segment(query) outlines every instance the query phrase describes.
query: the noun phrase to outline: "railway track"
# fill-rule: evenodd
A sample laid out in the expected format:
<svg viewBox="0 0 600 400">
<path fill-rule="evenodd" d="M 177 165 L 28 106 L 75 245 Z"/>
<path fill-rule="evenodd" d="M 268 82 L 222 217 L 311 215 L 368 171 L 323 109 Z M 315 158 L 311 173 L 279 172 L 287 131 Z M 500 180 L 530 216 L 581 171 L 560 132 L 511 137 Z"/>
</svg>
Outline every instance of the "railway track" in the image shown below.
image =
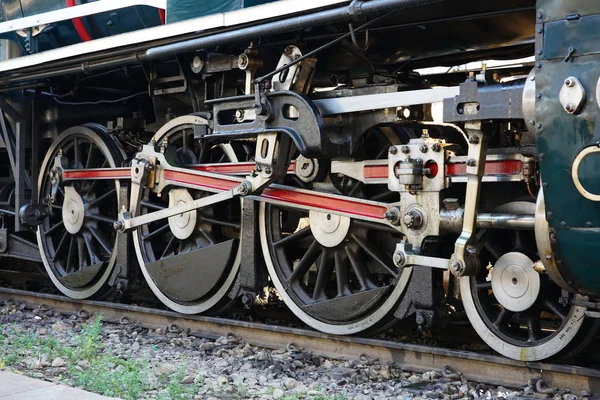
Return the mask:
<svg viewBox="0 0 600 400">
<path fill-rule="evenodd" d="M 600 390 L 600 370 L 585 367 L 536 362 L 520 362 L 493 355 L 367 338 L 329 335 L 314 331 L 259 323 L 202 316 L 185 316 L 169 311 L 129 305 L 85 300 L 75 300 L 56 295 L 37 293 L 14 289 L 0 288 L 0 301 L 12 300 L 25 303 L 28 308 L 36 308 L 43 304 L 64 314 L 77 314 L 80 310 L 102 314 L 105 321 L 119 323 L 124 318 L 148 328 L 156 328 L 174 325 L 189 330 L 196 336 L 211 338 L 232 334 L 256 346 L 274 349 L 287 348 L 292 345 L 323 356 L 338 359 L 357 359 L 364 357 L 377 360 L 382 363 L 393 362 L 406 371 L 420 372 L 442 369 L 449 366 L 470 381 L 509 387 L 525 386 L 531 378 L 542 378 L 550 387 L 569 388 L 574 392 L 585 390 L 596 392 Z"/>
</svg>

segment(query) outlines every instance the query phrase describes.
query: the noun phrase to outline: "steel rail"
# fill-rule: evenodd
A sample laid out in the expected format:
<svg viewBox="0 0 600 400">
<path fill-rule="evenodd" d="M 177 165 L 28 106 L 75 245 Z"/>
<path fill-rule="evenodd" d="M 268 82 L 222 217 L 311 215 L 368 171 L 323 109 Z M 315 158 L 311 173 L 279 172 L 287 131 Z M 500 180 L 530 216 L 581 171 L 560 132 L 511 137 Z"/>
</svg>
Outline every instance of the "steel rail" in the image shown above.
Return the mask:
<svg viewBox="0 0 600 400">
<path fill-rule="evenodd" d="M 148 328 L 156 328 L 174 325 L 184 329 L 189 328 L 194 336 L 212 338 L 232 334 L 256 346 L 274 349 L 286 348 L 291 344 L 319 355 L 336 359 L 357 359 L 365 355 L 370 358 L 376 358 L 380 363 L 393 362 L 404 370 L 418 372 L 441 369 L 447 365 L 459 372 L 469 381 L 512 387 L 526 386 L 530 378 L 542 378 L 552 387 L 569 388 L 576 393 L 582 390 L 600 391 L 600 370 L 584 367 L 535 362 L 520 362 L 493 355 L 351 336 L 336 336 L 303 329 L 211 317 L 182 315 L 174 312 L 129 305 L 86 300 L 75 300 L 56 295 L 37 293 L 0 287 L 0 300 L 11 300 L 25 303 L 30 308 L 36 308 L 43 304 L 65 314 L 77 314 L 80 310 L 102 314 L 105 321 L 119 323 L 124 318 Z"/>
</svg>

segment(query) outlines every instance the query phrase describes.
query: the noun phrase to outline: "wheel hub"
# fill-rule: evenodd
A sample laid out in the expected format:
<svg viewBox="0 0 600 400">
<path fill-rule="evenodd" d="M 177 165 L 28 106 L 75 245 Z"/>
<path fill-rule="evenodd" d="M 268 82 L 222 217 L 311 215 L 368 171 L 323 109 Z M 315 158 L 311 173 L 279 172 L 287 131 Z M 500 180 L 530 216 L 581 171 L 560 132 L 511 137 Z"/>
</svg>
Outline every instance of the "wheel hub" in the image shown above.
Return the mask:
<svg viewBox="0 0 600 400">
<path fill-rule="evenodd" d="M 62 209 L 62 216 L 66 230 L 71 234 L 77 234 L 83 225 L 85 212 L 84 204 L 82 198 L 72 186 L 64 186 L 65 194 Z"/>
<path fill-rule="evenodd" d="M 540 291 L 540 278 L 538 272 L 535 271 L 533 261 L 524 254 L 516 252 L 511 252 L 500 257 L 493 267 L 491 281 L 494 295 L 500 304 L 505 308 L 514 312 L 520 312 L 529 309 L 536 301 Z"/>
<path fill-rule="evenodd" d="M 310 224 L 310 228 L 315 239 L 322 245 L 326 247 L 334 247 L 340 244 L 344 239 L 348 233 L 350 225 L 350 218 L 329 213 L 314 211 L 310 211 L 309 216 Z"/>
<path fill-rule="evenodd" d="M 194 230 L 196 225 L 197 215 L 196 211 L 190 211 L 185 213 L 173 216 L 168 219 L 170 230 L 177 239 L 184 240 L 190 237 Z M 173 207 L 182 205 L 186 205 L 194 201 L 194 199 L 186 189 L 174 189 L 169 192 L 169 207 Z"/>
</svg>

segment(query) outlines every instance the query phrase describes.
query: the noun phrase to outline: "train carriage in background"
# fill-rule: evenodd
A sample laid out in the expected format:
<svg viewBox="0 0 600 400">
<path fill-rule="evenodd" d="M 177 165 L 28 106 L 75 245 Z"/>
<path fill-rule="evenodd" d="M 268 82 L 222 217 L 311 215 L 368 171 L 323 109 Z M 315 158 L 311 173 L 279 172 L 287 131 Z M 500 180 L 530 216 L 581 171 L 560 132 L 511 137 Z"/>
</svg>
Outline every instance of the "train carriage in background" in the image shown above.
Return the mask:
<svg viewBox="0 0 600 400">
<path fill-rule="evenodd" d="M 227 0 L 223 1 L 161 0 L 0 0 L 0 123 L 1 127 L 0 256 L 41 263 L 55 286 L 65 295 L 80 299 L 123 294 L 145 282 L 165 305 L 181 314 L 219 313 L 237 301 L 249 305 L 264 285 L 273 285 L 292 312 L 311 327 L 331 334 L 372 334 L 412 318 L 426 330 L 465 316 L 490 347 L 507 357 L 529 361 L 576 355 L 589 343 L 598 330 L 600 279 L 595 251 L 600 235 L 597 128 L 600 91 L 599 24 L 600 4 L 591 0 L 492 0 L 484 2 L 451 0 Z M 479 66 L 463 72 L 452 67 L 477 62 Z M 502 67 L 484 67 L 484 60 L 501 60 Z"/>
</svg>

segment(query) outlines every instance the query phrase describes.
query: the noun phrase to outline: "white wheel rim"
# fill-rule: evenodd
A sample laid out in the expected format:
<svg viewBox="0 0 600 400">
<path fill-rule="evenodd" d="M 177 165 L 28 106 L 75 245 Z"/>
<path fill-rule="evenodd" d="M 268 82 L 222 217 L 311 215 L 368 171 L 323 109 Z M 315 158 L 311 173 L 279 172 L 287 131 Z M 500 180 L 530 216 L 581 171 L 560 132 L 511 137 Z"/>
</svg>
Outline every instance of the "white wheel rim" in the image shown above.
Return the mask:
<svg viewBox="0 0 600 400">
<path fill-rule="evenodd" d="M 535 361 L 545 359 L 554 356 L 566 347 L 574 338 L 579 331 L 584 321 L 586 308 L 579 306 L 572 306 L 566 319 L 561 326 L 560 334 L 554 334 L 546 340 L 535 346 L 519 346 L 506 342 L 491 331 L 486 325 L 479 313 L 474 302 L 471 290 L 470 277 L 462 277 L 460 280 L 460 290 L 464 308 L 470 322 L 480 337 L 493 349 L 499 353 L 509 358 L 524 361 Z"/>
<path fill-rule="evenodd" d="M 273 283 L 279 294 L 289 309 L 299 318 L 305 323 L 313 328 L 325 333 L 344 335 L 356 334 L 365 330 L 373 326 L 392 311 L 400 299 L 407 285 L 413 268 L 404 268 L 399 277 L 392 292 L 383 304 L 375 311 L 364 318 L 349 324 L 329 324 L 314 318 L 304 312 L 294 301 L 287 292 L 279 278 L 272 259 L 268 243 L 266 224 L 266 208 L 265 203 L 261 203 L 259 209 L 259 225 L 261 244 L 263 253 L 269 274 Z"/>
<path fill-rule="evenodd" d="M 36 236 L 43 264 L 51 280 L 55 286 L 60 292 L 69 297 L 75 299 L 85 299 L 90 297 L 97 293 L 106 283 L 113 271 L 118 251 L 118 240 L 115 241 L 112 254 L 108 261 L 108 265 L 102 276 L 91 286 L 76 290 L 70 288 L 64 285 L 56 276 L 50 265 L 50 261 L 47 258 L 44 249 L 45 244 L 42 235 L 41 228 L 36 229 Z M 53 145 L 49 149 L 43 162 L 40 171 L 44 171 L 51 159 L 49 158 L 59 144 L 67 137 L 71 135 L 70 128 L 56 138 Z M 109 149 L 103 141 L 99 139 L 98 144 L 106 154 L 111 168 L 116 167 L 115 161 L 112 156 Z M 118 204 L 120 204 L 120 182 L 116 179 L 115 184 Z M 41 189 L 44 177 L 42 173 L 38 180 L 38 188 Z M 85 129 L 90 129 L 90 133 L 99 137 L 100 136 L 89 128 Z M 39 189 L 37 193 L 42 193 Z"/>
<path fill-rule="evenodd" d="M 147 283 L 153 292 L 161 302 L 174 311 L 184 314 L 196 314 L 204 312 L 215 306 L 227 293 L 230 289 L 237 275 L 241 262 L 241 245 L 242 235 L 240 235 L 236 256 L 228 276 L 219 289 L 207 299 L 203 300 L 196 304 L 181 304 L 167 297 L 157 286 L 147 270 L 142 250 L 142 244 L 140 240 L 140 236 L 137 229 L 133 233 L 133 241 L 137 259 L 145 279 Z M 231 162 L 238 162 L 237 158 L 231 144 L 221 144 L 221 148 Z M 241 221 L 240 232 L 243 232 L 243 221 Z M 240 203 L 243 208 L 242 199 Z"/>
</svg>

